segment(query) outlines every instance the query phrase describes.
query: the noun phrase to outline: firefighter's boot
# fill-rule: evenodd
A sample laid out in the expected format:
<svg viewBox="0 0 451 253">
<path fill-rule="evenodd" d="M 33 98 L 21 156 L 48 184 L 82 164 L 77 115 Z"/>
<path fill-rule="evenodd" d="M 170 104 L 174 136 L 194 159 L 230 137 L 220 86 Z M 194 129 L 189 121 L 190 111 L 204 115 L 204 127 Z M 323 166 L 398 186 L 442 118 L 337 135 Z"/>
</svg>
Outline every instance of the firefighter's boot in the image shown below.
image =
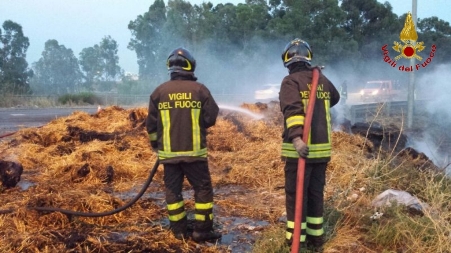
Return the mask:
<svg viewBox="0 0 451 253">
<path fill-rule="evenodd" d="M 221 233 L 210 230 L 212 231 L 194 231 L 192 235 L 192 239 L 197 242 L 211 241 L 220 239 L 222 237 Z"/>
<path fill-rule="evenodd" d="M 187 219 L 185 216 L 184 218 L 176 222 L 170 222 L 170 229 L 176 239 L 182 240 L 187 238 Z"/>
<path fill-rule="evenodd" d="M 311 249 L 315 252 L 322 252 L 323 250 L 324 240 L 323 236 L 314 236 L 308 235 L 307 238 L 307 247 Z"/>
</svg>

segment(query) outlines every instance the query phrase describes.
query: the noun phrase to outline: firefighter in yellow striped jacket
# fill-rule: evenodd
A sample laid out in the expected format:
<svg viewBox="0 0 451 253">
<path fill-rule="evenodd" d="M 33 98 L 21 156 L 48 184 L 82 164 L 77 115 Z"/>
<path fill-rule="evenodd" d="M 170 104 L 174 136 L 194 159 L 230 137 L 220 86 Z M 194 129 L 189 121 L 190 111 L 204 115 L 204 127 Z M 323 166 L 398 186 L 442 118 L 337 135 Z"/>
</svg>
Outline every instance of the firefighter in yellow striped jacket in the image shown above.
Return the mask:
<svg viewBox="0 0 451 253">
<path fill-rule="evenodd" d="M 219 108 L 207 87 L 197 81 L 194 72 L 197 63 L 190 52 L 184 48 L 176 48 L 168 57 L 167 64 L 170 74 L 170 80 L 158 86 L 150 96 L 146 126 L 153 150 L 157 152 L 160 163 L 164 165 L 164 180 L 167 206 L 171 230 L 177 239 L 187 238 L 187 219 L 182 192 L 182 186 L 185 176 L 194 189 L 195 207 L 195 214 L 194 231 L 191 238 L 197 242 L 219 239 L 221 234 L 213 231 L 213 192 L 207 157 L 207 145 L 206 141 L 207 129 L 215 124 Z"/>
<path fill-rule="evenodd" d="M 282 55 L 284 66 L 288 68 L 289 74 L 283 79 L 279 95 L 280 105 L 284 118 L 284 126 L 282 150 L 282 157 L 285 161 L 285 183 L 287 222 L 286 235 L 287 243 L 291 244 L 294 229 L 294 222 L 297 169 L 299 157 L 306 158 L 303 203 L 301 233 L 300 244 L 306 244 L 316 248 L 323 247 L 323 194 L 325 183 L 326 168 L 331 156 L 331 123 L 330 108 L 339 102 L 340 95 L 336 88 L 323 74 L 319 75 L 316 99 L 308 142 L 304 143 L 302 139 L 304 122 L 309 97 L 313 74 L 311 65 L 312 51 L 308 43 L 300 39 L 295 39 L 288 43 Z"/>
</svg>

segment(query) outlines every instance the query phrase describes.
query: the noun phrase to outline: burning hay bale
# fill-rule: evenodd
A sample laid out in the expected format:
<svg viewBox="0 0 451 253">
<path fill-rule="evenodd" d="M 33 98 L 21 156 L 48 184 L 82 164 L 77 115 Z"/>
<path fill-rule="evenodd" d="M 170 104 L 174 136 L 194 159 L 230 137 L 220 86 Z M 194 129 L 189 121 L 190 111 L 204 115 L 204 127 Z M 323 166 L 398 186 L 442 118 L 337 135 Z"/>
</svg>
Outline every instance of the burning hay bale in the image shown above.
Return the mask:
<svg viewBox="0 0 451 253">
<path fill-rule="evenodd" d="M 407 138 L 402 132 L 399 128 L 393 125 L 383 126 L 377 124 L 363 123 L 355 123 L 351 128 L 352 133 L 361 135 L 371 141 L 374 145 L 376 149 L 381 148 L 388 151 L 394 150 L 396 152 L 402 150 L 405 146 L 407 142 Z"/>
<path fill-rule="evenodd" d="M 1 183 L 0 188 L 10 188 L 15 187 L 20 180 L 21 176 L 23 172 L 23 166 L 19 163 L 8 161 L 6 161 L 0 160 L 0 175 Z"/>
</svg>

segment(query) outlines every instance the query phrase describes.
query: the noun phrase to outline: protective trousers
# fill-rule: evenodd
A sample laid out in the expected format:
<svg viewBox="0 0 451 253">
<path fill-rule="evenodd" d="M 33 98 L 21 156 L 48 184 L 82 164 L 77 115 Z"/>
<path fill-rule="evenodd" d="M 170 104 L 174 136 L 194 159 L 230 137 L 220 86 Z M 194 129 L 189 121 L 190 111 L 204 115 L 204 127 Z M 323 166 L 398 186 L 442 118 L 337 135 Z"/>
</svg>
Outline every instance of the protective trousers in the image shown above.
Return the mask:
<svg viewBox="0 0 451 253">
<path fill-rule="evenodd" d="M 174 233 L 186 233 L 187 227 L 187 219 L 182 192 L 183 181 L 185 176 L 194 190 L 195 206 L 195 215 L 194 230 L 200 232 L 208 231 L 212 230 L 213 222 L 213 192 L 210 173 L 208 167 L 208 162 L 204 161 L 197 161 L 199 162 L 170 164 L 164 164 L 164 178 L 167 206 L 171 228 Z"/>
<path fill-rule="evenodd" d="M 324 192 L 325 178 L 327 163 L 306 163 L 304 179 L 303 202 L 301 233 L 300 243 L 305 242 L 307 237 L 312 237 L 313 240 L 316 237 L 320 237 L 324 234 L 323 225 Z M 287 240 L 291 241 L 293 237 L 296 194 L 297 168 L 298 163 L 296 162 L 286 162 L 285 167 L 285 182 L 286 204 L 287 221 L 286 236 Z"/>
</svg>

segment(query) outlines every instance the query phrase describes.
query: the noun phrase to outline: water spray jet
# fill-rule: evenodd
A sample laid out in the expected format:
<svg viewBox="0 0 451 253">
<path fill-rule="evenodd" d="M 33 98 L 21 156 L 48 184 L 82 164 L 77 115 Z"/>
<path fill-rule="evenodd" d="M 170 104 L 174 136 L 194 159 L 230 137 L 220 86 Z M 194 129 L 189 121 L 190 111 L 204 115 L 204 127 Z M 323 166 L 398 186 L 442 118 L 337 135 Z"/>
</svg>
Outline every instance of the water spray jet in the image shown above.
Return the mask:
<svg viewBox="0 0 451 253">
<path fill-rule="evenodd" d="M 259 120 L 264 118 L 264 115 L 259 114 L 255 113 L 252 112 L 246 109 L 240 107 L 227 105 L 218 105 L 220 109 L 226 110 L 239 112 L 251 117 L 256 120 Z"/>
</svg>

